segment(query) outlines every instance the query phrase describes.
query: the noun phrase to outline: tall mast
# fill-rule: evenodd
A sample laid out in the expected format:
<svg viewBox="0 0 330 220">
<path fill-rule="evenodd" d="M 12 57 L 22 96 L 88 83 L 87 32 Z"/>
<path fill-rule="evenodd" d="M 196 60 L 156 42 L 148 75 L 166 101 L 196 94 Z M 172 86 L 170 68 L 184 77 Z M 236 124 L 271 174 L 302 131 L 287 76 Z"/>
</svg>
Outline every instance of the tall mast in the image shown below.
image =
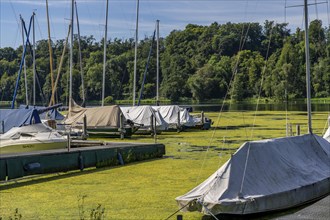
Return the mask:
<svg viewBox="0 0 330 220">
<path fill-rule="evenodd" d="M 75 2 L 76 18 L 77 24 L 78 40 L 79 57 L 80 65 L 81 79 L 82 83 L 81 87 L 82 85 L 82 96 L 83 102 L 85 105 L 85 92 L 84 81 L 84 77 L 82 63 L 81 47 L 80 40 L 80 31 L 78 15 L 76 0 Z"/>
<path fill-rule="evenodd" d="M 33 55 L 33 105 L 37 104 L 36 103 L 36 71 L 35 54 L 35 14 L 33 11 L 33 51 L 32 49 Z"/>
<path fill-rule="evenodd" d="M 24 56 L 23 66 L 24 68 L 24 77 L 25 87 L 25 91 L 26 105 L 29 105 L 28 97 L 27 84 L 27 80 L 26 65 L 26 60 Z M 23 50 L 25 46 L 24 30 L 24 26 L 22 16 L 21 18 L 21 24 L 22 30 L 22 34 Z"/>
<path fill-rule="evenodd" d="M 108 0 L 107 0 L 106 5 L 106 17 L 105 26 L 104 43 L 104 50 L 103 65 L 103 69 L 102 92 L 102 106 L 104 106 L 105 90 L 105 80 L 106 64 L 106 54 L 107 38 L 107 34 L 108 18 Z"/>
<path fill-rule="evenodd" d="M 309 48 L 309 43 L 308 24 L 308 9 L 307 0 L 304 0 L 304 8 L 305 26 L 305 47 L 306 65 L 306 79 L 307 97 L 307 103 L 308 121 L 308 131 L 311 135 L 312 131 L 312 127 L 311 110 L 311 95 L 310 76 L 310 67 Z"/>
<path fill-rule="evenodd" d="M 51 44 L 50 27 L 49 17 L 48 6 L 48 0 L 46 0 L 46 9 L 47 17 L 48 33 L 48 45 L 49 49 L 50 65 L 51 82 L 51 86 L 52 92 L 54 89 L 54 84 L 53 67 L 53 53 Z M 55 104 L 55 101 L 53 97 L 52 98 L 51 103 L 54 104 Z"/>
<path fill-rule="evenodd" d="M 69 85 L 69 116 L 71 115 L 72 101 L 72 80 L 73 62 L 73 41 L 74 21 L 74 0 L 72 0 L 71 9 L 71 27 L 70 44 L 70 68 Z"/>
<path fill-rule="evenodd" d="M 158 107 L 159 103 L 159 20 L 156 21 L 157 27 L 157 77 L 156 81 L 157 79 L 156 86 L 156 104 Z"/>
<path fill-rule="evenodd" d="M 136 84 L 137 67 L 137 55 L 138 39 L 138 26 L 139 10 L 139 0 L 137 0 L 136 11 L 136 25 L 135 42 L 135 53 L 134 66 L 134 70 L 133 87 L 133 106 L 135 106 Z"/>
</svg>

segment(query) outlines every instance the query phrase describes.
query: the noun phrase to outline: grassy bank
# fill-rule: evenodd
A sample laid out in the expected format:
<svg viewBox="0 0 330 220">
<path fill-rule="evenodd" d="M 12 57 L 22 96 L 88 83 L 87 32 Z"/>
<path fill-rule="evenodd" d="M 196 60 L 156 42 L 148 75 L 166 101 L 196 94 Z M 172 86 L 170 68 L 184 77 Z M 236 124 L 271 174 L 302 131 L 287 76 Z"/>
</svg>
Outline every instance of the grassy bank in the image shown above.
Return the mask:
<svg viewBox="0 0 330 220">
<path fill-rule="evenodd" d="M 226 112 L 221 114 L 215 113 L 205 113 L 215 121 L 213 127 L 217 129 L 207 131 L 193 130 L 180 133 L 164 132 L 156 138 L 158 142 L 166 145 L 166 159 L 153 160 L 112 168 L 92 169 L 81 172 L 62 173 L 36 177 L 0 185 L 0 217 L 7 219 L 14 215 L 16 208 L 23 219 L 89 219 L 89 215 L 101 205 L 104 210 L 105 219 L 164 219 L 178 209 L 174 197 L 184 194 L 203 181 L 228 159 L 245 140 L 260 139 L 285 136 L 286 117 L 295 131 L 295 124 L 300 124 L 302 134 L 307 132 L 307 123 L 306 112 L 290 112 L 287 118 L 285 112 L 276 112 L 260 111 L 255 118 L 254 112 Z M 313 113 L 313 121 L 314 133 L 319 134 L 323 132 L 327 117 L 327 112 Z M 147 136 L 134 136 L 130 139 L 126 139 L 125 142 L 153 142 L 154 140 Z M 184 219 L 201 219 L 204 215 L 196 213 L 181 213 Z M 121 141 L 118 139 L 111 139 L 107 141 Z M 251 128 L 254 123 L 254 129 Z"/>
</svg>

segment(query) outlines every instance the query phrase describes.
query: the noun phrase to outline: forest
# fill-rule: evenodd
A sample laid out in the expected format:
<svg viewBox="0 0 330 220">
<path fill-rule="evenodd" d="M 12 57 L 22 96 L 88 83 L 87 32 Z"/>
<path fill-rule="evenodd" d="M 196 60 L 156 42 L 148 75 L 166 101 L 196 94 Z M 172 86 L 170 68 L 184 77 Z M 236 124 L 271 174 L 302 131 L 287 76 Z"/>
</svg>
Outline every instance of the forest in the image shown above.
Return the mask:
<svg viewBox="0 0 330 220">
<path fill-rule="evenodd" d="M 226 98 L 239 101 L 251 98 L 260 97 L 277 100 L 306 98 L 306 83 L 304 31 L 300 29 L 290 30 L 287 23 L 277 23 L 265 20 L 264 24 L 256 23 L 229 23 L 223 24 L 213 23 L 208 26 L 203 26 L 191 24 L 187 25 L 184 30 L 173 30 L 170 34 L 159 41 L 160 79 L 160 98 L 175 103 L 184 100 L 195 101 L 201 103 L 209 100 Z M 97 42 L 92 35 L 80 37 L 81 57 L 80 63 L 78 44 L 78 36 L 75 34 L 73 48 L 73 67 L 72 82 L 73 98 L 79 102 L 83 96 L 83 86 L 87 102 L 100 102 L 102 95 L 103 51 L 104 40 Z M 108 104 L 120 100 L 132 100 L 135 39 L 123 39 L 113 38 L 106 42 L 107 51 L 105 96 Z M 309 30 L 311 73 L 312 97 L 330 97 L 330 31 L 328 27 L 324 27 L 321 20 L 315 20 L 310 23 Z M 138 97 L 143 83 L 142 99 L 155 99 L 156 93 L 156 43 L 151 36 L 146 36 L 138 44 L 136 98 Z M 10 47 L 0 48 L 0 101 L 12 101 L 23 50 L 23 45 L 15 49 Z M 44 39 L 36 42 L 36 70 L 37 74 L 36 93 L 37 103 L 48 104 L 51 96 L 51 80 L 48 41 Z M 56 92 L 56 102 L 68 103 L 69 55 L 67 49 L 65 54 Z M 53 74 L 55 79 L 57 75 L 63 49 L 65 45 L 65 39 L 51 42 L 53 51 Z M 31 104 L 33 89 L 33 70 L 32 53 L 27 47 L 26 61 L 27 85 L 28 97 Z M 16 100 L 20 103 L 25 102 L 25 92 L 24 75 L 22 71 Z M 143 81 L 150 47 L 152 51 L 144 84 Z"/>
</svg>

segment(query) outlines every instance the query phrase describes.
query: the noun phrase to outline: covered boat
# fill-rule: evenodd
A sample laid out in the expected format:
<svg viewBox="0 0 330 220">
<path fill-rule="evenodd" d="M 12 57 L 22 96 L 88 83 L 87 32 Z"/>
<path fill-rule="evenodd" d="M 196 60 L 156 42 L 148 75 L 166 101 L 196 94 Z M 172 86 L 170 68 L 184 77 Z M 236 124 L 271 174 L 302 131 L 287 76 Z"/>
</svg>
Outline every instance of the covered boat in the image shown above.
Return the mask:
<svg viewBox="0 0 330 220">
<path fill-rule="evenodd" d="M 313 134 L 308 134 L 300 136 L 247 142 L 242 145 L 237 151 L 225 164 L 206 180 L 198 186 L 186 194 L 176 198 L 178 205 L 186 211 L 198 211 L 208 214 L 216 215 L 221 214 L 229 214 L 240 215 L 261 213 L 294 207 L 309 202 L 330 194 L 330 143 L 321 137 Z"/>
<path fill-rule="evenodd" d="M 202 121 L 198 119 L 191 116 L 187 110 L 183 108 L 181 108 L 177 105 L 166 105 L 164 106 L 153 106 L 154 109 L 157 110 L 164 119 L 171 129 L 181 129 L 184 127 L 194 127 L 199 123 Z"/>
<path fill-rule="evenodd" d="M 153 132 L 153 125 L 156 121 L 156 131 L 160 132 L 161 131 L 167 130 L 168 126 L 168 123 L 164 120 L 161 114 L 156 110 L 155 110 L 150 106 L 144 106 L 123 107 L 120 107 L 126 119 L 128 119 L 137 124 L 139 124 L 142 126 L 139 128 L 139 132 L 141 131 L 145 131 L 149 133 Z"/>
<path fill-rule="evenodd" d="M 104 137 L 119 136 L 122 134 L 125 136 L 130 136 L 134 133 L 137 128 L 132 123 L 130 124 L 123 115 L 122 111 L 118 105 L 106 106 L 100 107 L 84 108 L 78 105 L 72 101 L 73 105 L 72 104 L 71 110 L 68 114 L 66 119 L 62 122 L 65 124 L 77 129 L 83 129 L 84 123 L 84 118 L 86 115 L 86 121 L 87 131 L 89 136 L 95 136 Z"/>
<path fill-rule="evenodd" d="M 0 109 L 0 133 L 5 133 L 14 127 L 21 127 L 21 126 L 34 124 L 41 123 L 41 119 L 40 119 L 38 111 L 35 109 Z"/>
<path fill-rule="evenodd" d="M 0 109 L 1 134 L 0 137 L 0 154 L 11 153 L 26 152 L 31 151 L 64 148 L 67 146 L 66 138 L 61 136 L 58 132 L 43 124 L 41 122 L 38 111 L 35 109 Z"/>
<path fill-rule="evenodd" d="M 41 123 L 34 124 L 18 127 L 14 127 L 5 133 L 0 135 L 0 154 L 16 153 L 36 151 L 45 150 L 67 148 L 67 139 L 56 131 L 49 127 Z"/>
<path fill-rule="evenodd" d="M 65 130 L 65 128 L 62 124 L 62 121 L 66 118 L 57 110 L 57 106 L 59 107 L 63 104 L 60 104 L 50 107 L 38 106 L 20 105 L 19 108 L 22 109 L 35 109 L 39 112 L 39 116 L 41 120 L 44 124 L 53 128 L 61 131 Z"/>
</svg>

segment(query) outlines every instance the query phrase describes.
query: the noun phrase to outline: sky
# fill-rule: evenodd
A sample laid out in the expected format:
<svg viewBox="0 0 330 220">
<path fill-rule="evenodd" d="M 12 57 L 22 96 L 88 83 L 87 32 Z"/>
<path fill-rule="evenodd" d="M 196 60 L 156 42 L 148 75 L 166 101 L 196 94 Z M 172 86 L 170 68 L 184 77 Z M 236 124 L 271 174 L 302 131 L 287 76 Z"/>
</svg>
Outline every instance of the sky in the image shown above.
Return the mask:
<svg viewBox="0 0 330 220">
<path fill-rule="evenodd" d="M 155 28 L 156 20 L 160 20 L 160 37 L 166 37 L 173 30 L 183 30 L 187 24 L 209 25 L 214 22 L 221 24 L 229 22 L 235 23 L 242 22 L 259 22 L 261 25 L 266 20 L 274 21 L 278 23 L 289 22 L 289 28 L 294 32 L 297 27 L 303 29 L 303 0 L 184 0 L 139 0 L 139 28 L 138 36 L 140 40 L 147 36 L 151 36 Z M 46 0 L 0 0 L 0 48 L 7 47 L 11 47 L 16 48 L 22 44 L 22 39 L 20 23 L 20 14 L 28 27 L 30 18 L 33 12 L 37 13 L 35 27 L 36 41 L 48 38 L 46 7 Z M 136 14 L 136 8 L 137 0 L 109 0 L 109 10 L 107 38 L 112 39 L 117 38 L 122 39 L 135 38 Z M 77 4 L 81 36 L 88 36 L 93 35 L 97 42 L 104 37 L 106 8 L 106 0 L 76 0 Z M 48 0 L 51 38 L 53 41 L 65 39 L 70 21 L 71 13 L 71 0 Z M 309 20 L 319 19 L 322 20 L 324 26 L 329 26 L 329 13 L 330 5 L 329 0 L 309 0 Z M 77 28 L 75 25 L 73 33 L 77 33 Z"/>
</svg>

